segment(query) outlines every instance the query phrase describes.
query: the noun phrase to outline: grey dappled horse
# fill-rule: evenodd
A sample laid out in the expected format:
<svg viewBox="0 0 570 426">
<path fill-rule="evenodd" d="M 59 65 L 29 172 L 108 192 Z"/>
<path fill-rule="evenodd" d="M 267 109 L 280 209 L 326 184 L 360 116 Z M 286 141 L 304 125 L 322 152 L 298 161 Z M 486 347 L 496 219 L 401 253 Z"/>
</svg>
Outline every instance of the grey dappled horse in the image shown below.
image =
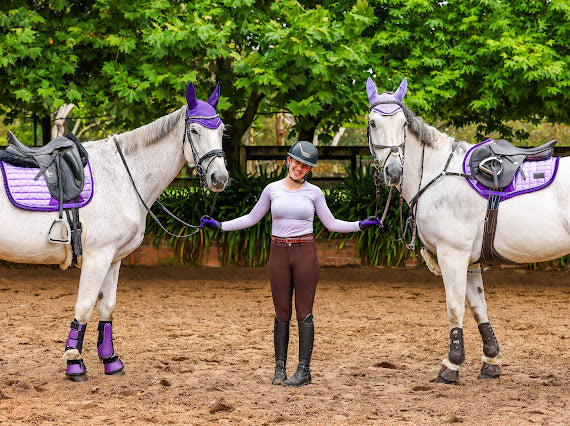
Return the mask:
<svg viewBox="0 0 570 426">
<path fill-rule="evenodd" d="M 97 304 L 99 323 L 98 353 L 103 362 L 106 375 L 123 371 L 123 364 L 115 354 L 112 341 L 112 323 L 116 300 L 117 282 L 121 260 L 134 251 L 143 241 L 147 216 L 147 210 L 139 198 L 133 182 L 147 206 L 152 205 L 180 171 L 185 161 L 201 170 L 206 186 L 213 191 L 222 191 L 229 181 L 222 150 L 222 137 L 224 126 L 215 111 L 219 98 L 219 84 L 207 103 L 197 99 L 194 86 L 190 83 L 187 89 L 187 105 L 176 111 L 140 128 L 101 140 L 83 143 L 88 154 L 93 180 L 93 195 L 90 203 L 79 210 L 83 231 L 83 252 L 81 260 L 81 272 L 74 317 L 63 357 L 67 364 L 66 374 L 74 381 L 86 380 L 86 369 L 81 357 L 84 333 L 93 308 Z M 48 231 L 57 216 L 55 212 L 40 212 L 19 209 L 12 205 L 4 189 L 0 198 L 0 258 L 13 262 L 36 264 L 56 264 L 69 266 L 69 246 L 48 241 Z M 131 175 L 123 163 L 121 151 Z"/>
<path fill-rule="evenodd" d="M 438 378 L 438 382 L 457 383 L 459 367 L 465 359 L 463 340 L 463 321 L 466 298 L 483 340 L 483 364 L 479 378 L 494 378 L 500 376 L 500 349 L 488 318 L 482 277 L 478 261 L 481 255 L 488 201 L 473 189 L 464 175 L 463 160 L 475 146 L 464 142 L 457 142 L 451 137 L 426 124 L 401 103 L 407 89 L 407 81 L 403 80 L 396 92 L 386 92 L 379 94 L 373 81 L 368 78 L 367 89 L 370 105 L 368 129 L 371 152 L 383 168 L 383 176 L 386 184 L 397 188 L 415 213 L 418 235 L 424 245 L 421 253 L 432 270 L 439 266 L 444 283 L 450 331 L 449 354 L 444 360 Z M 537 262 L 555 259 L 570 253 L 570 158 L 566 157 L 557 162 L 558 173 L 555 180 L 543 189 L 504 200 L 499 204 L 494 249 L 505 258 L 517 263 Z M 430 253 L 437 254 L 437 263 Z"/>
</svg>

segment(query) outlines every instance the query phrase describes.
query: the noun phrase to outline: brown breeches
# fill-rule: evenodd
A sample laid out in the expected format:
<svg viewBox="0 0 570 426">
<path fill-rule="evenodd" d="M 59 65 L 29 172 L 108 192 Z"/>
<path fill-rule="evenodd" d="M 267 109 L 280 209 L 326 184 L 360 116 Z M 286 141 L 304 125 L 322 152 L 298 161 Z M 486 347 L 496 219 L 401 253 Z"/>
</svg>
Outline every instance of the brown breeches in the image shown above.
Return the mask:
<svg viewBox="0 0 570 426">
<path fill-rule="evenodd" d="M 316 288 L 319 277 L 319 265 L 315 241 L 291 244 L 272 241 L 270 249 L 269 272 L 273 302 L 277 319 L 282 322 L 290 321 L 292 314 L 292 305 L 293 289 L 295 296 L 295 309 L 297 321 L 303 321 L 312 311 Z"/>
</svg>

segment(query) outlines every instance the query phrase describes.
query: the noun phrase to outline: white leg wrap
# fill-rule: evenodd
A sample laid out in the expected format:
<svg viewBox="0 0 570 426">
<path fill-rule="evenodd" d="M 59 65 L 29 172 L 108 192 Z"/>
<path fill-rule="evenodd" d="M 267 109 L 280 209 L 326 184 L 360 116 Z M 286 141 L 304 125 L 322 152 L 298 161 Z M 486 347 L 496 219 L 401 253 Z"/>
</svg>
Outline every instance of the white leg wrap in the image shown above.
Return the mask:
<svg viewBox="0 0 570 426">
<path fill-rule="evenodd" d="M 498 354 L 498 355 L 493 358 L 486 357 L 484 354 L 482 357 L 482 361 L 488 364 L 492 365 L 496 365 L 500 366 L 501 364 L 501 353 Z"/>
<path fill-rule="evenodd" d="M 452 363 L 452 361 L 451 363 L 447 357 L 446 358 L 442 360 L 442 364 L 446 367 L 452 370 L 457 371 L 460 369 L 460 366 Z"/>
</svg>

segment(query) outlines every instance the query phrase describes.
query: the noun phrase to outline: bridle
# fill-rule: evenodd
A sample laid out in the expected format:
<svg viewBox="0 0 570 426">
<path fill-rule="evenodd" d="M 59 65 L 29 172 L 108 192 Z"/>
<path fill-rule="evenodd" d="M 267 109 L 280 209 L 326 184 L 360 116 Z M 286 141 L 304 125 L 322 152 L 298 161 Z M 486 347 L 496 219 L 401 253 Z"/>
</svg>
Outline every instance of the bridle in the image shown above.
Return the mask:
<svg viewBox="0 0 570 426">
<path fill-rule="evenodd" d="M 422 188 L 425 152 L 425 143 L 423 146 L 421 160 L 421 167 L 420 176 L 417 193 L 408 203 L 410 210 L 409 216 L 403 226 L 403 215 L 402 211 L 403 201 L 403 194 L 400 195 L 400 223 L 402 231 L 402 241 L 407 248 L 414 252 L 417 229 L 416 217 L 417 205 L 420 196 L 433 184 L 443 176 L 471 177 L 467 174 L 447 171 L 458 144 L 454 142 L 448 158 L 442 171 Z M 406 128 L 408 124 L 408 119 L 405 106 L 400 102 L 396 100 L 390 100 L 386 101 L 378 101 L 372 104 L 369 109 L 369 113 L 377 106 L 381 104 L 395 104 L 400 106 L 406 117 L 406 121 L 404 125 L 404 141 L 398 145 L 382 145 L 372 143 L 370 135 L 370 121 L 368 122 L 367 131 L 367 136 L 370 149 L 375 160 L 379 162 L 378 158 L 373 148 L 380 149 L 391 149 L 391 155 L 398 153 L 403 169 L 404 163 L 404 155 L 406 139 Z M 379 168 L 383 168 L 388 158 L 387 156 L 383 164 L 377 166 L 375 181 L 378 195 L 379 177 Z M 412 226 L 411 243 L 406 243 L 405 238 L 409 226 Z M 391 187 L 386 206 L 384 211 L 387 212 L 393 187 Z M 404 176 L 403 173 L 399 184 L 402 189 Z M 400 155 L 400 148 L 402 153 Z"/>
<path fill-rule="evenodd" d="M 404 124 L 404 139 L 402 143 L 398 145 L 385 145 L 377 144 L 373 143 L 370 134 L 370 129 L 371 125 L 369 119 L 367 126 L 367 138 L 370 150 L 373 156 L 379 163 L 378 167 L 383 168 L 389 156 L 388 155 L 381 166 L 374 149 L 390 149 L 390 155 L 398 155 L 399 159 L 403 167 L 404 160 L 404 156 L 406 139 L 406 130 L 408 122 L 406 121 Z M 403 108 L 403 104 L 401 102 L 394 100 L 387 101 L 378 101 L 372 104 L 369 109 L 369 114 L 377 106 L 383 104 L 396 104 Z"/>
<path fill-rule="evenodd" d="M 373 157 L 378 163 L 376 167 L 375 177 L 376 195 L 376 212 L 378 208 L 381 180 L 380 175 L 380 169 L 383 169 L 390 155 L 398 155 L 403 170 L 404 165 L 405 149 L 408 122 L 407 117 L 404 123 L 404 135 L 403 142 L 397 145 L 385 145 L 373 143 L 370 133 L 371 124 L 369 119 L 367 126 L 367 137 L 370 150 Z M 410 216 L 403 225 L 403 195 L 400 193 L 399 211 L 400 209 L 400 227 L 402 230 L 402 235 L 400 240 L 410 251 L 415 251 L 415 244 L 417 228 L 415 217 L 415 206 L 417 210 L 417 205 L 413 206 L 410 205 Z M 369 115 L 376 106 L 384 104 L 394 104 L 399 105 L 405 112 L 405 107 L 400 101 L 394 100 L 388 100 L 384 101 L 377 101 L 370 105 Z M 375 150 L 376 149 L 390 149 L 390 154 L 381 165 Z M 381 221 L 383 223 L 389 207 L 393 190 L 391 185 Z M 409 225 L 412 226 L 411 242 L 408 244 L 405 239 Z M 402 176 L 399 183 L 400 188 L 402 188 L 404 176 L 402 172 Z M 422 176 L 423 174 L 423 157 L 424 155 L 422 151 Z M 421 185 L 421 177 L 420 179 L 420 187 Z"/>
<path fill-rule="evenodd" d="M 187 138 L 191 149 L 194 161 L 196 172 L 200 180 L 201 185 L 205 184 L 205 179 L 209 168 L 215 158 L 220 157 L 225 160 L 225 156 L 222 149 L 214 149 L 207 152 L 201 156 L 198 153 L 190 133 L 188 129 L 193 119 L 202 119 L 204 120 L 218 118 L 220 114 L 216 114 L 208 117 L 204 116 L 189 116 L 186 118 L 185 129 L 182 144 L 182 151 L 184 154 L 184 144 Z M 205 168 L 202 165 L 203 161 L 210 159 Z"/>
</svg>

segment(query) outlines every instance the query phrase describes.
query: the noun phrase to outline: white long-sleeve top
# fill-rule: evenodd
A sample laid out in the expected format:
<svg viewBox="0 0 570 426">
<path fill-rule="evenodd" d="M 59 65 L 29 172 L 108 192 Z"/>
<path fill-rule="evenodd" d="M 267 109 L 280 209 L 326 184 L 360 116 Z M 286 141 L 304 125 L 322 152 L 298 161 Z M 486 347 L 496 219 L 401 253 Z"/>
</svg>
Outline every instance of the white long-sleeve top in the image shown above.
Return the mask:
<svg viewBox="0 0 570 426">
<path fill-rule="evenodd" d="M 283 238 L 292 237 L 313 233 L 314 214 L 316 213 L 323 224 L 329 230 L 335 232 L 356 232 L 360 230 L 358 221 L 350 222 L 339 220 L 334 217 L 327 205 L 325 197 L 320 188 L 308 182 L 304 183 L 302 187 L 296 190 L 287 189 L 284 184 L 283 179 L 269 184 L 264 188 L 258 201 L 249 214 L 240 217 L 229 221 L 222 222 L 221 231 L 232 231 L 246 228 L 254 225 L 260 221 L 271 207 L 272 225 L 272 235 Z"/>
</svg>

